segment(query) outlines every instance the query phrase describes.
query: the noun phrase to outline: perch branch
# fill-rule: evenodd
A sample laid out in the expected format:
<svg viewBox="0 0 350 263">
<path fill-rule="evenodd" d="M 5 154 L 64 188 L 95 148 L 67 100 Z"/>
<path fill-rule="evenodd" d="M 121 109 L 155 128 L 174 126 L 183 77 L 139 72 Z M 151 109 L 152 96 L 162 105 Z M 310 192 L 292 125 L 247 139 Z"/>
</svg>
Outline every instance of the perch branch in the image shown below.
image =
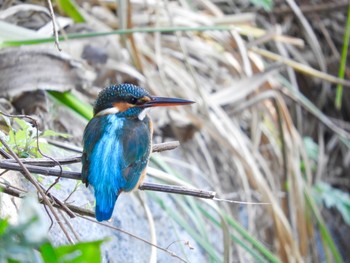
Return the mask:
<svg viewBox="0 0 350 263">
<path fill-rule="evenodd" d="M 139 190 L 143 190 L 154 191 L 170 193 L 177 194 L 193 196 L 206 199 L 214 199 L 216 194 L 216 192 L 197 189 L 192 189 L 181 186 L 177 186 L 173 185 L 174 186 L 168 185 L 164 185 L 152 183 L 144 183 L 139 186 Z"/>
<path fill-rule="evenodd" d="M 154 144 L 152 148 L 152 152 L 160 152 L 165 151 L 172 150 L 176 148 L 180 145 L 178 141 L 169 141 L 171 142 L 167 142 L 156 144 Z M 48 143 L 57 147 L 65 149 L 71 151 L 79 153 L 82 153 L 83 151 L 81 147 L 79 147 L 69 144 L 53 140 L 47 139 Z"/>
<path fill-rule="evenodd" d="M 71 156 L 73 157 L 61 158 L 56 158 L 55 161 L 57 162 L 53 162 L 52 160 L 45 158 L 21 158 L 21 160 L 24 164 L 28 165 L 32 165 L 44 167 L 53 167 L 57 165 L 58 162 L 61 165 L 65 165 L 70 164 L 77 163 L 81 162 L 81 156 Z M 5 161 L 9 163 L 16 163 L 16 161 L 12 159 L 9 159 Z"/>
<path fill-rule="evenodd" d="M 62 158 L 56 158 L 55 161 L 45 158 L 27 158 L 19 159 L 23 162 L 22 163 L 31 165 L 47 167 L 53 167 L 57 165 L 58 164 L 63 165 L 82 162 L 81 161 L 81 156 L 72 156 L 74 157 Z M 161 152 L 171 150 L 176 148 L 180 145 L 178 141 L 171 141 L 173 142 L 169 142 L 161 143 L 153 145 L 152 152 Z M 9 158 L 7 153 L 5 151 L 1 151 L 1 148 L 0 150 L 0 154 L 4 155 L 6 153 L 5 158 Z M 16 163 L 16 160 L 12 159 L 9 159 L 5 162 L 12 163 Z M 65 144 L 64 148 L 68 147 Z M 57 144 L 54 146 L 58 146 Z M 77 151 L 80 152 L 81 154 L 81 151 Z"/>
<path fill-rule="evenodd" d="M 186 188 L 181 186 L 177 186 L 163 185 L 151 183 L 144 183 L 138 188 L 141 190 L 146 190 L 162 192 L 194 196 L 199 198 L 212 199 L 215 197 L 216 193 L 212 191 L 208 191 L 195 189 Z M 79 180 L 81 179 L 81 173 L 72 171 L 61 171 L 55 168 L 43 167 L 32 165 L 24 165 L 29 172 L 41 174 L 45 176 L 59 176 L 63 178 Z M 22 171 L 22 167 L 17 163 L 10 162 L 6 160 L 0 162 L 0 168 L 9 170 Z"/>
</svg>

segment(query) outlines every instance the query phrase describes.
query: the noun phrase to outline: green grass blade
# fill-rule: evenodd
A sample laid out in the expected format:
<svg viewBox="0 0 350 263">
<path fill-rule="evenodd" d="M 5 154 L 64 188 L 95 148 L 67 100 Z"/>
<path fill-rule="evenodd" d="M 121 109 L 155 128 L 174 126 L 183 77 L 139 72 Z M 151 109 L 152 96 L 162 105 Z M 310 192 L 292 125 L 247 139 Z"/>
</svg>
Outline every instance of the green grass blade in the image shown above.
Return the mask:
<svg viewBox="0 0 350 263">
<path fill-rule="evenodd" d="M 89 120 L 93 117 L 93 113 L 92 106 L 88 104 L 84 103 L 72 94 L 70 92 L 66 92 L 48 91 L 49 94 L 58 101 L 67 107 L 71 109 L 86 119 Z"/>
<path fill-rule="evenodd" d="M 251 0 L 249 1 L 257 7 L 261 7 L 266 11 L 268 12 L 272 10 L 273 6 L 273 1 L 271 0 Z"/>
<path fill-rule="evenodd" d="M 168 213 L 171 218 L 178 224 L 185 229 L 186 232 L 205 250 L 208 254 L 213 262 L 220 262 L 224 261 L 222 260 L 214 249 L 212 245 L 203 238 L 202 237 L 197 231 L 195 231 L 191 224 L 190 224 L 182 217 L 177 212 L 165 205 L 165 204 L 161 198 L 156 194 L 152 192 L 148 192 L 148 193 L 152 198 L 155 201 L 159 204 L 164 211 Z"/>
<path fill-rule="evenodd" d="M 338 250 L 331 235 L 328 230 L 326 225 L 318 209 L 312 196 L 306 188 L 304 192 L 307 203 L 311 209 L 311 210 L 315 216 L 316 220 L 318 224 L 323 242 L 326 244 L 332 253 L 334 258 L 335 262 L 340 263 L 344 262 L 343 261 L 339 251 Z"/>
<path fill-rule="evenodd" d="M 348 10 L 346 26 L 344 37 L 344 41 L 342 50 L 339 74 L 338 73 L 339 78 L 344 79 L 346 66 L 347 58 L 347 53 L 349 48 L 350 28 L 350 2 L 348 5 Z M 342 83 L 337 85 L 336 98 L 335 105 L 338 110 L 340 110 L 342 102 L 343 87 Z"/>
<path fill-rule="evenodd" d="M 232 240 L 246 250 L 251 256 L 257 260 L 257 262 L 268 262 L 265 258 L 260 255 L 262 254 L 257 253 L 254 249 L 243 241 L 242 238 L 230 233 L 230 236 Z M 203 214 L 205 216 L 212 222 L 216 225 L 216 226 L 221 227 L 221 223 L 211 215 L 208 211 L 209 210 L 204 209 L 200 206 L 199 208 Z"/>
<path fill-rule="evenodd" d="M 200 216 L 200 212 L 198 209 L 196 202 L 197 201 L 192 198 L 188 197 L 186 197 L 182 199 L 176 197 L 177 203 L 177 205 L 183 209 L 183 210 L 193 222 L 196 222 L 195 226 L 194 226 L 196 229 L 204 239 L 208 242 L 209 242 L 208 234 L 208 230 L 205 227 L 205 223 L 203 219 L 204 218 Z"/>
<path fill-rule="evenodd" d="M 260 259 L 263 258 L 258 256 L 256 250 L 267 259 L 268 262 L 280 263 L 280 260 L 271 252 L 260 242 L 253 237 L 237 222 L 232 218 L 222 213 L 221 210 L 212 207 L 220 216 L 223 220 L 227 222 L 229 226 L 233 227 L 243 238 L 248 241 L 248 243 L 256 249 L 255 252 L 251 248 L 247 250 L 254 258 L 259 257 Z M 169 165 L 160 158 L 155 156 L 152 158 L 153 164 L 157 165 L 160 169 L 179 178 L 181 178 Z M 196 202 L 199 210 L 203 215 L 207 216 L 208 214 L 204 208 Z M 243 242 L 241 237 L 242 248 L 249 248 L 249 246 Z M 222 225 L 217 221 L 213 224 L 218 224 L 222 229 Z M 235 242 L 239 237 L 232 238 Z M 259 262 L 265 262 L 260 260 L 259 260 Z"/>
<path fill-rule="evenodd" d="M 157 33 L 155 32 L 163 33 L 186 32 L 194 32 L 217 31 L 227 31 L 234 30 L 242 35 L 256 37 L 260 37 L 267 33 L 266 31 L 258 28 L 228 25 L 217 25 L 213 26 L 208 26 L 186 27 L 147 27 L 135 28 L 121 29 L 112 31 L 102 32 L 94 32 L 82 33 L 68 34 L 64 36 L 58 36 L 59 41 L 71 40 L 76 39 L 83 39 L 90 38 L 107 36 L 112 35 L 123 35 L 137 33 Z M 54 37 L 47 37 L 45 38 L 38 38 L 15 40 L 6 40 L 0 41 L 0 48 L 17 46 L 28 45 L 32 45 L 46 43 L 54 43 L 55 39 Z"/>
<path fill-rule="evenodd" d="M 233 227 L 237 232 L 241 234 L 243 238 L 244 238 L 251 244 L 263 255 L 267 258 L 269 262 L 278 263 L 282 262 L 264 246 L 261 242 L 257 240 L 248 233 L 237 221 L 230 217 L 229 217 L 226 215 L 225 217 L 229 225 Z"/>
<path fill-rule="evenodd" d="M 207 26 L 205 27 L 171 27 L 153 28 L 151 27 L 137 28 L 121 29 L 112 31 L 102 32 L 94 32 L 84 33 L 68 34 L 64 36 L 59 36 L 59 41 L 90 38 L 107 36 L 112 35 L 122 35 L 136 33 L 153 33 L 157 32 L 164 33 L 170 33 L 184 31 L 191 31 L 196 32 L 215 30 L 222 31 L 231 30 L 234 28 L 231 26 Z M 0 47 L 6 47 L 26 45 L 30 45 L 46 43 L 53 43 L 56 39 L 53 37 L 49 37 L 45 38 L 36 38 L 30 39 L 14 40 L 4 41 L 0 42 Z"/>
<path fill-rule="evenodd" d="M 85 19 L 81 13 L 80 14 L 79 8 L 75 2 L 71 0 L 58 0 L 57 3 L 60 10 L 64 13 L 70 17 L 77 23 L 81 23 L 85 22 Z"/>
</svg>

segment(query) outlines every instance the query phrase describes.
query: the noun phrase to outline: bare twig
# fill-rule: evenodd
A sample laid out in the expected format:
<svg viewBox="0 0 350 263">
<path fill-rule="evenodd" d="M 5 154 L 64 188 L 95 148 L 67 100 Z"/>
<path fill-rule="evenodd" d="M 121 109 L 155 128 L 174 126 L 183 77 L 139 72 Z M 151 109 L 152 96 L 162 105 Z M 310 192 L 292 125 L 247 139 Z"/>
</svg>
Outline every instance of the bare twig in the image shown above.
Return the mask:
<svg viewBox="0 0 350 263">
<path fill-rule="evenodd" d="M 94 218 L 96 216 L 95 215 L 92 211 L 80 208 L 80 207 L 73 206 L 71 205 L 67 205 L 67 207 L 78 215 L 75 215 L 84 219 L 101 225 L 118 231 L 128 235 L 143 242 L 155 247 L 167 253 L 173 257 L 175 257 L 182 261 L 182 262 L 186 262 L 186 261 L 178 256 L 167 248 L 163 248 L 156 245 L 148 241 L 130 233 L 122 229 L 108 225 L 109 224 L 97 222 L 96 220 L 95 220 L 87 218 L 86 216 Z M 8 185 L 4 186 L 0 184 L 0 191 L 9 195 L 17 197 L 22 198 L 23 194 L 28 193 L 24 190 L 20 190 L 15 188 L 15 187 Z M 62 209 L 62 207 L 54 204 L 54 206 L 60 209 Z M 42 198 L 39 198 L 39 202 L 43 202 Z M 79 239 L 77 235 L 76 234 L 76 238 Z"/>
<path fill-rule="evenodd" d="M 82 183 L 78 181 L 78 183 L 77 181 L 74 188 L 65 199 L 64 202 L 66 203 L 69 199 L 78 189 L 78 188 Z"/>
<path fill-rule="evenodd" d="M 9 185 L 4 186 L 0 185 L 0 191 L 3 193 L 9 194 L 9 195 L 17 197 L 22 198 L 22 195 L 26 193 L 27 193 L 27 192 L 23 190 L 24 191 L 20 191 L 16 189 Z"/>
<path fill-rule="evenodd" d="M 8 194 L 12 196 L 22 198 L 23 195 L 27 193 L 27 191 L 22 189 L 20 189 L 11 185 L 0 183 L 0 192 Z M 95 218 L 95 214 L 93 211 L 76 206 L 68 204 L 64 205 L 69 208 L 69 210 L 77 214 L 90 217 Z M 57 198 L 54 200 L 50 199 L 50 202 L 52 202 L 54 207 L 66 211 L 61 204 L 56 203 Z M 38 201 L 43 204 L 43 199 L 39 196 Z"/>
<path fill-rule="evenodd" d="M 64 226 L 60 220 L 53 206 L 50 202 L 47 196 L 38 183 L 32 176 L 27 168 L 21 161 L 14 151 L 9 146 L 2 137 L 0 137 L 0 141 L 3 145 L 17 162 L 21 169 L 21 171 L 25 178 L 34 185 L 34 186 L 43 199 L 43 203 L 48 206 L 51 212 L 56 219 L 62 230 L 66 236 L 69 242 L 74 243 L 74 241 L 72 240 Z"/>
<path fill-rule="evenodd" d="M 16 118 L 29 119 L 33 124 L 36 129 L 36 139 L 37 149 L 40 154 L 45 157 L 51 160 L 58 165 L 61 173 L 62 173 L 63 170 L 61 165 L 53 158 L 52 157 L 45 154 L 41 151 L 39 143 L 39 130 L 37 121 L 32 117 L 28 115 L 13 115 L 5 113 L 0 111 L 0 114 L 4 115 L 4 116 L 12 118 Z M 57 184 L 60 178 L 60 176 L 58 176 L 55 181 L 55 182 L 51 184 L 51 186 L 47 189 L 45 194 L 47 194 L 54 185 Z M 17 160 L 16 157 L 15 159 Z"/>
<path fill-rule="evenodd" d="M 58 141 L 53 140 L 51 139 L 47 139 L 47 142 L 50 144 L 63 149 L 78 153 L 82 153 L 82 151 L 83 151 L 81 147 L 78 147 L 74 145 Z"/>
<path fill-rule="evenodd" d="M 128 235 L 147 244 L 155 247 L 160 250 L 165 252 L 173 257 L 177 258 L 178 259 L 183 262 L 187 262 L 186 260 L 180 257 L 173 252 L 165 248 L 159 246 L 148 241 L 133 234 L 120 228 L 112 226 L 106 223 L 101 222 L 88 218 L 79 215 L 79 217 L 92 222 L 118 231 Z"/>
<path fill-rule="evenodd" d="M 195 248 L 193 247 L 192 247 L 188 240 L 177 240 L 172 242 L 165 248 L 167 249 L 174 244 L 178 243 L 182 243 L 188 247 L 188 248 L 192 250 Z"/>
<path fill-rule="evenodd" d="M 152 152 L 161 152 L 165 151 L 172 150 L 178 147 L 181 144 L 177 141 L 170 141 L 172 142 L 167 142 L 156 144 L 154 144 L 152 148 Z"/>
<path fill-rule="evenodd" d="M 55 203 L 59 205 L 59 207 L 67 213 L 70 218 L 75 218 L 75 214 L 69 209 L 70 208 L 66 206 L 66 204 L 61 201 L 50 193 L 48 193 L 47 196 L 54 200 Z"/>
<path fill-rule="evenodd" d="M 69 229 L 73 234 L 78 242 L 81 242 L 80 238 L 78 234 L 75 230 L 71 223 L 71 221 L 67 219 L 64 213 L 60 210 L 58 210 L 58 211 L 63 219 L 65 223 L 68 227 Z M 76 216 L 73 213 L 74 217 Z"/>
<path fill-rule="evenodd" d="M 43 167 L 31 165 L 25 165 L 25 167 L 29 172 L 41 174 L 47 176 L 60 176 L 64 178 L 66 178 L 80 180 L 80 174 L 79 172 L 67 171 L 62 171 L 62 174 L 59 169 L 53 168 Z M 4 161 L 0 161 L 0 168 L 5 169 L 19 171 L 23 171 L 22 167 L 17 163 L 15 163 Z"/>
<path fill-rule="evenodd" d="M 53 161 L 52 159 L 42 158 L 27 158 L 19 159 L 25 164 L 47 167 L 53 167 L 57 165 L 58 164 L 63 165 L 77 163 L 81 162 L 81 156 L 71 156 L 73 157 L 62 158 L 58 158 Z M 170 150 L 174 149 L 179 146 L 179 142 L 177 141 L 173 141 L 171 142 L 167 142 L 153 145 L 153 147 L 152 151 L 155 152 L 161 152 Z M 8 153 L 7 153 L 1 149 L 0 150 L 0 154 L 1 154 L 5 156 L 5 158 L 9 158 L 9 157 Z M 9 159 L 5 162 L 11 163 L 15 163 L 17 162 L 13 159 Z"/>
<path fill-rule="evenodd" d="M 13 157 L 5 151 L 6 150 L 0 149 L 0 153 L 3 157 L 7 159 L 11 159 Z"/>
<path fill-rule="evenodd" d="M 55 38 L 55 43 L 59 51 L 61 51 L 62 50 L 60 46 L 59 41 L 58 31 L 56 27 L 57 23 L 56 24 L 56 19 L 52 5 L 51 0 L 47 0 L 48 5 L 50 14 L 52 19 L 53 30 Z"/>
<path fill-rule="evenodd" d="M 53 167 L 57 165 L 58 162 L 61 166 L 62 165 L 77 163 L 81 162 L 81 156 L 71 156 L 73 157 L 61 158 L 56 158 L 54 163 L 51 159 L 43 158 L 21 158 L 21 161 L 25 164 L 33 165 L 37 166 L 48 167 Z M 15 163 L 16 161 L 12 159 L 9 159 L 5 161 L 11 163 Z"/>
<path fill-rule="evenodd" d="M 198 197 L 198 198 L 211 199 L 215 198 L 216 194 L 216 192 L 197 189 L 192 189 L 180 186 L 163 185 L 159 184 L 151 183 L 143 183 L 143 184 L 139 186 L 139 190 L 145 190 L 163 192 L 171 193 L 176 194 L 186 195 Z"/>
</svg>

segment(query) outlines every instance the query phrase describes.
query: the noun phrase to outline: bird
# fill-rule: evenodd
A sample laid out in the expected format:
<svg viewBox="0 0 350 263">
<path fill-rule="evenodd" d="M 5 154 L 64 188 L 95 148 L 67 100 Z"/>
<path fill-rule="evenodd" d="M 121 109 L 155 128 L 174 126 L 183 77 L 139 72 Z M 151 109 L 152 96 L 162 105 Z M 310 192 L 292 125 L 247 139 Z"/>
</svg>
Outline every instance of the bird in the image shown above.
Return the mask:
<svg viewBox="0 0 350 263">
<path fill-rule="evenodd" d="M 107 87 L 100 91 L 94 105 L 94 116 L 88 123 L 84 131 L 83 138 L 82 170 L 81 175 L 82 182 L 88 187 L 90 184 L 94 190 L 96 203 L 95 210 L 96 219 L 99 221 L 109 220 L 112 215 L 116 201 L 121 192 L 129 192 L 136 188 L 140 185 L 144 178 L 151 150 L 153 128 L 151 119 L 146 112 L 152 107 L 165 106 L 187 105 L 195 102 L 183 99 L 151 96 L 148 91 L 141 87 L 132 84 L 124 83 Z"/>
</svg>

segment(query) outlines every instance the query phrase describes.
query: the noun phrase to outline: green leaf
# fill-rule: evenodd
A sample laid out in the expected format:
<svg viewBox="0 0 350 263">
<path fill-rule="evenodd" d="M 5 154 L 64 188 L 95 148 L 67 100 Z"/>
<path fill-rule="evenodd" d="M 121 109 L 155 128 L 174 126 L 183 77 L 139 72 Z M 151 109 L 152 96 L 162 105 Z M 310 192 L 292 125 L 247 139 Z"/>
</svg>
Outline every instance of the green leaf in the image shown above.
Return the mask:
<svg viewBox="0 0 350 263">
<path fill-rule="evenodd" d="M 15 134 L 13 129 L 11 128 L 9 132 L 8 141 L 8 142 L 10 145 L 11 146 L 15 145 Z"/>
<path fill-rule="evenodd" d="M 31 127 L 31 125 L 22 119 L 16 118 L 14 118 L 14 121 L 19 125 L 21 129 L 26 131 L 27 129 Z"/>
<path fill-rule="evenodd" d="M 55 99 L 69 108 L 76 112 L 80 115 L 88 120 L 90 120 L 93 116 L 93 111 L 92 106 L 83 102 L 69 92 L 63 92 L 52 91 L 48 91 L 49 94 Z"/>
<path fill-rule="evenodd" d="M 338 210 L 347 225 L 350 225 L 350 195 L 347 193 L 335 188 L 328 184 L 323 182 L 321 182 L 316 185 L 314 192 L 315 193 L 317 198 L 322 200 L 327 208 L 334 208 Z"/>
<path fill-rule="evenodd" d="M 251 3 L 258 7 L 262 7 L 265 11 L 271 11 L 273 6 L 273 1 L 271 0 L 250 0 Z"/>
<path fill-rule="evenodd" d="M 316 161 L 318 160 L 319 147 L 317 143 L 315 143 L 313 139 L 310 137 L 304 137 L 304 139 L 303 139 L 306 151 L 306 152 L 308 156 L 311 160 Z"/>
<path fill-rule="evenodd" d="M 40 137 L 57 137 L 60 136 L 58 137 L 68 138 L 72 136 L 70 134 L 57 132 L 50 130 L 45 130 L 43 134 L 40 135 Z"/>
<path fill-rule="evenodd" d="M 56 254 L 59 260 L 59 262 L 82 263 L 87 262 L 97 262 L 95 263 L 101 262 L 101 254 L 100 247 L 104 240 L 97 240 L 99 241 L 85 242 L 84 242 L 73 245 L 62 246 L 55 249 Z M 52 261 L 47 261 L 50 262 Z"/>
<path fill-rule="evenodd" d="M 0 236 L 4 234 L 9 224 L 7 219 L 1 219 L 0 217 Z"/>
<path fill-rule="evenodd" d="M 59 7 L 59 9 L 74 20 L 74 22 L 78 23 L 82 23 L 85 22 L 85 19 L 81 13 L 80 13 L 78 5 L 72 0 L 58 0 L 57 3 Z"/>
<path fill-rule="evenodd" d="M 22 263 L 20 261 L 9 258 L 7 261 L 9 263 Z"/>
<path fill-rule="evenodd" d="M 55 251 L 55 248 L 48 242 L 46 243 L 45 243 L 40 247 L 40 251 L 44 262 L 57 263 L 59 263 L 59 261 Z"/>
<path fill-rule="evenodd" d="M 23 147 L 24 148 L 26 143 L 28 134 L 27 134 L 26 130 L 19 130 L 15 132 L 15 137 L 16 143 L 19 147 Z"/>
</svg>

